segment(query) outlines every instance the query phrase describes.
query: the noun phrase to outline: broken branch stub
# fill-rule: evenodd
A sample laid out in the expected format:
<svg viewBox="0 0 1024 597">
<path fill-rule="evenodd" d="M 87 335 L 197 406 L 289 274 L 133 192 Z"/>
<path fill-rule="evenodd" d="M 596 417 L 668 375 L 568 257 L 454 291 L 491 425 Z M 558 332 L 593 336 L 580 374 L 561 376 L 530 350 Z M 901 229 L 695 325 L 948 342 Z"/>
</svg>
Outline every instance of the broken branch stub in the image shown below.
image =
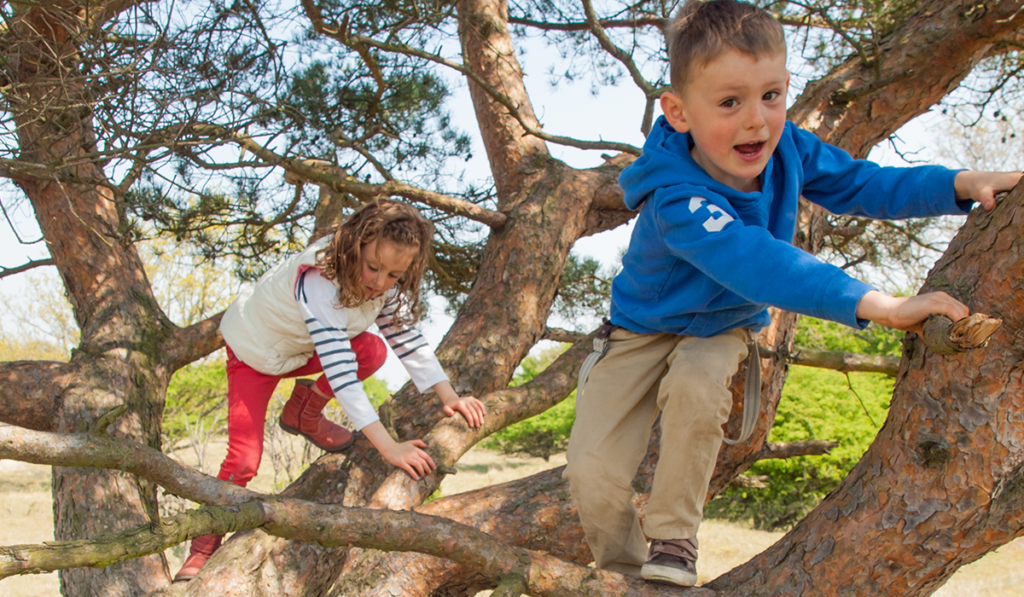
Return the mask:
<svg viewBox="0 0 1024 597">
<path fill-rule="evenodd" d="M 951 355 L 958 354 L 984 346 L 989 338 L 1003 323 L 1002 319 L 990 318 L 987 314 L 976 313 L 954 323 L 949 318 L 939 315 L 932 315 L 924 322 L 922 338 L 929 349 L 936 353 L 944 355 Z"/>
</svg>

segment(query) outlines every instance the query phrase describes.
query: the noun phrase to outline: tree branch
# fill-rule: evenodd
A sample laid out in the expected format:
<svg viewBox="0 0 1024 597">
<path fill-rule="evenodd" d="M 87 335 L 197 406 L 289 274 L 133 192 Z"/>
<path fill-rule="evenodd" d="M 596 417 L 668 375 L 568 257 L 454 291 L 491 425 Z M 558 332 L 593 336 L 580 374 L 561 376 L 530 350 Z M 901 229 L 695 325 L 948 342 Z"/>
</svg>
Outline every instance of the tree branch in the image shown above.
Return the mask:
<svg viewBox="0 0 1024 597">
<path fill-rule="evenodd" d="M 222 534 L 257 527 L 265 523 L 266 517 L 262 503 L 250 502 L 240 506 L 206 508 L 185 512 L 160 522 L 118 533 L 107 534 L 88 540 L 47 542 L 41 545 L 17 545 L 0 548 L 0 579 L 16 575 L 43 573 L 82 567 L 101 568 L 119 562 L 157 553 L 182 542 L 205 534 Z"/>
<path fill-rule="evenodd" d="M 7 267 L 0 266 L 0 279 L 37 268 L 37 267 L 50 266 L 55 264 L 52 258 L 44 258 L 46 259 L 32 260 L 19 266 L 7 268 Z"/>
<path fill-rule="evenodd" d="M 812 349 L 798 346 L 794 346 L 793 351 L 788 357 L 788 362 L 797 365 L 834 370 L 842 373 L 855 372 L 864 372 L 881 373 L 894 377 L 898 372 L 900 357 L 895 356 L 871 355 Z M 774 354 L 771 350 L 761 347 L 762 354 Z"/>
<path fill-rule="evenodd" d="M 178 463 L 153 448 L 125 439 L 87 433 L 65 434 L 30 430 L 11 425 L 0 424 L 0 458 L 53 466 L 100 468 L 129 472 L 160 485 L 169 493 L 200 503 L 225 506 L 234 505 L 266 497 L 264 495 L 206 475 Z"/>
<path fill-rule="evenodd" d="M 508 22 L 512 24 L 524 26 L 546 31 L 556 31 L 573 32 L 590 30 L 590 23 L 586 21 L 580 22 L 553 22 L 539 21 L 520 17 L 510 16 Z M 632 19 L 598 19 L 598 24 L 605 29 L 637 29 L 643 27 L 654 27 L 662 31 L 672 19 L 651 16 Z M 809 15 L 805 17 L 794 17 L 773 11 L 771 16 L 784 25 L 799 27 L 812 27 L 826 29 L 834 29 L 828 23 L 815 19 Z"/>
<path fill-rule="evenodd" d="M 852 353 L 827 351 L 794 346 L 792 353 L 788 355 L 787 361 L 792 364 L 810 367 L 830 369 L 844 373 L 851 372 L 872 372 L 895 376 L 898 371 L 900 357 L 867 355 Z M 559 342 L 577 342 L 588 335 L 559 328 L 548 327 L 545 331 L 543 339 Z M 776 352 L 766 347 L 759 345 L 760 353 L 763 357 L 777 356 Z"/>
<path fill-rule="evenodd" d="M 219 534 L 258 527 L 275 536 L 333 547 L 346 545 L 391 551 L 414 551 L 452 560 L 487 577 L 496 584 L 513 583 L 520 577 L 531 595 L 592 595 L 596 589 L 612 591 L 640 591 L 635 594 L 668 595 L 675 593 L 645 592 L 651 587 L 643 582 L 565 562 L 553 557 L 508 545 L 479 530 L 445 519 L 416 513 L 321 505 L 299 500 L 277 498 L 271 501 L 249 501 L 262 495 L 201 474 L 176 463 L 154 449 L 130 441 L 86 434 L 66 435 L 31 431 L 10 426 L 0 426 L 0 457 L 60 466 L 82 466 L 128 471 L 190 499 L 224 505 L 187 512 L 159 523 L 83 541 L 58 542 L 0 548 L 0 579 L 15 574 L 35 573 L 86 566 L 99 567 L 161 551 L 184 540 L 206 534 Z"/>
<path fill-rule="evenodd" d="M 351 176 L 342 169 L 324 164 L 322 160 L 307 160 L 299 158 L 286 158 L 271 151 L 248 136 L 214 126 L 201 126 L 201 130 L 208 134 L 230 140 L 259 157 L 267 164 L 281 166 L 288 172 L 311 182 L 325 185 L 338 192 L 349 193 L 366 201 L 397 196 L 423 203 L 441 211 L 480 222 L 492 228 L 501 228 L 507 219 L 506 215 L 469 202 L 393 180 L 380 184 L 364 183 Z"/>
<path fill-rule="evenodd" d="M 932 315 L 925 321 L 922 337 L 924 342 L 929 349 L 936 353 L 944 355 L 951 355 L 958 354 L 984 346 L 991 335 L 997 331 L 1002 324 L 1004 320 L 991 318 L 984 314 L 976 313 L 954 323 L 946 317 L 939 315 Z"/>
<path fill-rule="evenodd" d="M 790 442 L 767 442 L 758 453 L 757 460 L 778 459 L 786 459 L 801 456 L 822 455 L 829 454 L 831 450 L 839 445 L 839 441 L 829 440 L 805 440 Z"/>
<path fill-rule="evenodd" d="M 454 561 L 482 575 L 499 587 L 517 586 L 536 597 L 581 596 L 600 594 L 624 594 L 665 597 L 679 594 L 676 590 L 649 584 L 644 581 L 563 561 L 548 555 L 510 546 L 494 539 L 484 532 L 444 519 L 411 512 L 359 509 L 282 499 L 269 502 L 253 502 L 230 508 L 206 508 L 181 514 L 163 522 L 86 541 L 52 542 L 42 545 L 25 545 L 0 548 L 0 578 L 18 574 L 45 572 L 85 566 L 102 567 L 124 560 L 159 552 L 190 537 L 259 528 L 274 536 L 318 544 L 325 547 L 350 546 L 374 549 L 419 552 Z M 714 592 L 694 588 L 688 595 L 712 597 Z"/>
<path fill-rule="evenodd" d="M 185 328 L 177 328 L 172 336 L 166 340 L 164 353 L 172 368 L 176 370 L 207 355 L 224 346 L 224 341 L 219 332 L 219 326 L 224 313 L 223 311 Z"/>
<path fill-rule="evenodd" d="M 567 343 L 574 343 L 586 338 L 588 334 L 578 332 L 574 332 L 560 328 L 552 327 L 547 327 L 543 335 L 542 339 L 558 342 Z"/>
<path fill-rule="evenodd" d="M 15 361 L 0 364 L 0 394 L 3 398 L 0 402 L 0 421 L 34 430 L 51 431 L 55 428 L 61 395 L 77 376 L 80 369 L 78 364 L 47 361 Z"/>
<path fill-rule="evenodd" d="M 642 153 L 641 149 L 626 143 L 603 141 L 586 141 L 568 137 L 548 134 L 525 118 L 520 110 L 510 99 L 490 85 L 472 69 L 464 65 L 442 57 L 404 44 L 380 42 L 369 37 L 326 30 L 331 37 L 350 47 L 355 44 L 373 47 L 383 51 L 402 54 L 419 58 L 450 68 L 469 78 L 498 103 L 505 107 L 508 111 L 519 123 L 527 133 L 545 141 L 586 150 L 609 150 L 632 154 L 638 156 Z"/>
<path fill-rule="evenodd" d="M 649 102 L 655 96 L 656 88 L 643 77 L 630 55 L 614 44 L 605 32 L 596 14 L 591 0 L 581 0 L 587 19 L 588 28 L 603 49 L 622 64 L 626 68 L 634 82 L 644 93 Z"/>
</svg>

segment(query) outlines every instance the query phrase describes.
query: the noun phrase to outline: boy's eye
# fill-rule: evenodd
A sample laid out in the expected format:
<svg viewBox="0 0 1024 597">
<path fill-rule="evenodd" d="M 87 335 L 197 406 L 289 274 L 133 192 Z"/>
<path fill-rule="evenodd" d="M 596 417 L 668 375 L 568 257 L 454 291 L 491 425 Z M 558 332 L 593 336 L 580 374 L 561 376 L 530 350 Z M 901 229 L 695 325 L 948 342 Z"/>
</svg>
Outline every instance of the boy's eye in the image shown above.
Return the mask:
<svg viewBox="0 0 1024 597">
<path fill-rule="evenodd" d="M 764 101 L 771 101 L 775 99 L 781 95 L 778 91 L 770 91 L 766 93 L 765 93 L 763 97 Z"/>
<path fill-rule="evenodd" d="M 732 97 L 721 102 L 720 106 L 727 108 L 731 108 L 736 106 L 737 104 L 737 100 L 733 99 Z"/>
</svg>

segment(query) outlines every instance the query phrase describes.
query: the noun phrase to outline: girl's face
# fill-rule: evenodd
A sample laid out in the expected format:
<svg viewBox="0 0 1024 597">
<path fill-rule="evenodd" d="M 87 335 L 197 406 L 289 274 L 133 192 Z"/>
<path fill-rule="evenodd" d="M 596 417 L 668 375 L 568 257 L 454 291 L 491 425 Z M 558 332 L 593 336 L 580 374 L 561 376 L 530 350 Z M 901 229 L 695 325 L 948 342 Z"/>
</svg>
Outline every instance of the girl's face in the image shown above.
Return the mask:
<svg viewBox="0 0 1024 597">
<path fill-rule="evenodd" d="M 382 296 L 393 288 L 398 281 L 410 267 L 417 252 L 417 248 L 397 244 L 391 241 L 381 239 L 369 242 L 361 246 L 362 290 L 364 300 L 371 300 Z"/>
</svg>

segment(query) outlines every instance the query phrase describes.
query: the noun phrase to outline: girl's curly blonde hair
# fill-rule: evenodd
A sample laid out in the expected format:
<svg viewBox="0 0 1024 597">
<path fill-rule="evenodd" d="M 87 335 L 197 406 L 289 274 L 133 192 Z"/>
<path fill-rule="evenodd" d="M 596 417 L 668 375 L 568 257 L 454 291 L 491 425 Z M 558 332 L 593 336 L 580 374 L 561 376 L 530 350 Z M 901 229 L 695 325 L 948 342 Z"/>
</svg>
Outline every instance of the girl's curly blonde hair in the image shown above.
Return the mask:
<svg viewBox="0 0 1024 597">
<path fill-rule="evenodd" d="M 398 301 L 394 319 L 401 326 L 417 321 L 420 307 L 420 286 L 430 255 L 433 226 L 416 208 L 403 202 L 382 199 L 366 204 L 357 210 L 333 231 L 331 242 L 317 257 L 317 267 L 338 286 L 338 302 L 343 307 L 356 307 L 365 301 L 361 288 L 362 248 L 369 243 L 382 240 L 389 241 L 402 248 L 412 248 L 416 250 L 412 263 L 397 283 Z"/>
</svg>

